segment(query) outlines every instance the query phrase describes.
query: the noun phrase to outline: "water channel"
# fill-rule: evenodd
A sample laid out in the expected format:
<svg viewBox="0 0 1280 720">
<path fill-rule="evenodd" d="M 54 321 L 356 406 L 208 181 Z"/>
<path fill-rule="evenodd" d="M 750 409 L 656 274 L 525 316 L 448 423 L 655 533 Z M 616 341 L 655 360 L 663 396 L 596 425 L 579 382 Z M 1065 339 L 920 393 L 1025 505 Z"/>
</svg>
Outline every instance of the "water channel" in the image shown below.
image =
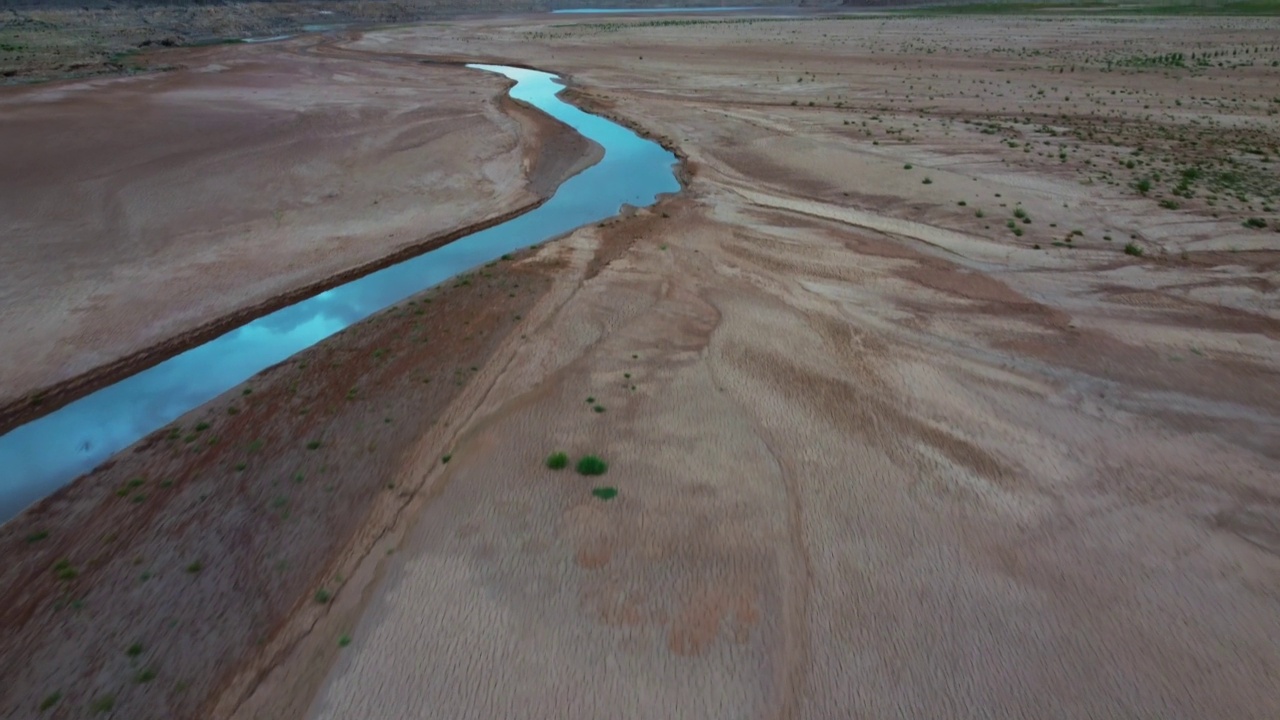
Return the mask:
<svg viewBox="0 0 1280 720">
<path fill-rule="evenodd" d="M 114 454 L 265 369 L 375 313 L 458 274 L 509 253 L 561 235 L 576 228 L 616 215 L 622 205 L 651 206 L 661 194 L 679 191 L 674 154 L 615 123 L 583 111 L 557 97 L 563 86 L 554 75 L 528 69 L 476 64 L 469 68 L 501 74 L 517 82 L 509 94 L 555 117 L 605 149 L 603 160 L 562 184 L 550 200 L 526 214 L 268 314 L 201 345 L 89 395 L 0 436 L 0 524 L 26 507 L 89 471 Z"/>
</svg>

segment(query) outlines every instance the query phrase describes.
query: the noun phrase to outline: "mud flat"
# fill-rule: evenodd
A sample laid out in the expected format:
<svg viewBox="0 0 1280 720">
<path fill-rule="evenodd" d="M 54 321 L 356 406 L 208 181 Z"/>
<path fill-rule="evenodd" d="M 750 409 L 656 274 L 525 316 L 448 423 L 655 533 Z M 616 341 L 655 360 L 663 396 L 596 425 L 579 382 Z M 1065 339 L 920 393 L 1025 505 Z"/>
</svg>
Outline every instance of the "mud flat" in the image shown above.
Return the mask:
<svg viewBox="0 0 1280 720">
<path fill-rule="evenodd" d="M 433 486 L 393 556 L 379 558 L 363 616 L 315 626 L 322 644 L 348 638 L 308 717 L 590 718 L 743 717 L 1276 717 L 1280 659 L 1280 310 L 1275 172 L 1280 146 L 1274 91 L 1280 80 L 1275 19 L 865 18 L 842 20 L 671 19 L 457 25 L 369 34 L 357 46 L 389 51 L 422 47 L 553 67 L 577 80 L 575 100 L 638 125 L 687 152 L 693 180 L 682 200 L 609 228 L 588 228 L 549 248 L 586 261 L 579 285 L 528 313 L 541 321 L 495 378 L 441 466 L 438 447 L 424 442 L 415 471 Z M 547 469 L 542 461 L 555 450 L 609 460 L 603 478 Z M 605 485 L 619 493 L 605 502 L 591 492 Z"/>
<path fill-rule="evenodd" d="M 0 171 L 0 209 L 6 241 L 0 251 L 6 279 L 0 291 L 0 430 L 303 296 L 532 207 L 550 195 L 559 180 L 599 150 L 560 124 L 504 97 L 505 79 L 458 67 L 398 59 L 325 54 L 315 38 L 303 41 L 164 53 L 166 63 L 186 66 L 177 72 L 6 89 L 0 95 L 0 150 L 8 160 Z"/>
<path fill-rule="evenodd" d="M 575 101 L 663 139 L 687 157 L 688 187 L 679 198 L 572 234 L 355 328 L 191 415 L 148 447 L 78 484 L 47 517 L 28 513 L 4 528 L 6 556 L 27 558 L 6 618 L 39 661 L 7 657 L 5 708 L 29 708 L 84 672 L 70 716 L 109 694 L 177 716 L 254 718 L 1087 717 L 1276 718 L 1280 657 L 1280 307 L 1275 203 L 1277 27 L 1274 19 L 1002 18 L 721 19 L 474 22 L 369 33 L 344 51 L 529 63 L 573 78 Z M 121 600 L 153 563 L 184 614 L 174 625 L 147 616 L 144 638 Z M 187 700 L 205 627 L 238 626 L 221 672 Z M 189 474 L 175 508 L 211 503 L 207 516 L 166 510 L 138 526 L 105 520 L 148 511 L 180 470 Z M 85 664 L 65 636 L 86 619 L 119 619 Z M 551 452 L 602 455 L 609 472 L 592 478 L 544 465 Z M 137 527 L 138 546 L 102 550 L 115 526 Z M 41 526 L 54 519 L 87 530 L 63 538 Z M 457 333 L 485 350 L 456 350 Z"/>
<path fill-rule="evenodd" d="M 255 667 L 266 666 L 298 637 L 287 621 L 300 606 L 322 608 L 341 593 L 344 552 L 365 546 L 364 528 L 385 526 L 414 491 L 394 483 L 403 451 L 434 430 L 446 409 L 513 327 L 520 311 L 546 284 L 541 263 L 514 252 L 441 288 L 421 294 L 273 368 L 152 435 L 0 527 L 0 542 L 6 557 L 2 582 L 12 593 L 0 620 L 24 650 L 0 658 L 0 713 L 7 717 L 115 712 L 135 717 L 208 717 L 216 702 L 232 702 L 256 682 Z M 472 105 L 493 109 L 490 144 L 510 141 L 508 149 L 493 157 L 481 153 L 482 178 L 504 178 L 506 196 L 537 205 L 567 178 L 600 160 L 600 147 L 540 113 L 505 98 L 507 83 L 488 83 L 488 73 L 440 66 L 434 72 L 475 74 Z M 380 256 L 367 246 L 332 259 L 352 267 L 294 286 L 266 275 L 246 256 L 239 278 L 275 287 L 258 306 L 216 317 L 210 325 L 226 324 L 351 274 L 448 241 L 459 229 L 384 247 Z M 111 275 L 128 259 L 143 264 L 142 250 L 95 258 L 86 245 L 81 261 Z M 400 218 L 416 232 L 449 225 L 446 205 Z M 174 346 L 198 341 L 202 328 L 142 349 L 133 360 L 144 365 Z M 503 210 L 473 223 L 486 227 L 515 212 L 482 197 L 462 210 Z M 361 62 L 373 66 L 403 64 L 411 75 L 422 62 L 363 54 Z M 452 196 L 438 164 L 426 163 L 423 173 L 443 182 L 437 200 Z M 62 386 L 78 392 L 86 383 L 110 381 L 110 372 L 98 372 Z M 424 143 L 461 142 L 467 135 L 429 134 Z M 229 243 L 251 256 L 255 243 L 233 237 Z M 367 149 L 387 162 L 398 161 L 373 143 Z M 463 125 L 446 117 L 434 123 L 456 130 Z M 324 52 L 312 43 L 285 52 Z M 184 300 L 181 287 L 168 287 L 169 299 Z M 164 270 L 179 273 L 186 269 L 176 260 Z M 281 250 L 265 257 L 286 263 Z M 280 375 L 296 363 L 297 376 Z M 340 256 L 343 243 L 325 253 Z"/>
</svg>

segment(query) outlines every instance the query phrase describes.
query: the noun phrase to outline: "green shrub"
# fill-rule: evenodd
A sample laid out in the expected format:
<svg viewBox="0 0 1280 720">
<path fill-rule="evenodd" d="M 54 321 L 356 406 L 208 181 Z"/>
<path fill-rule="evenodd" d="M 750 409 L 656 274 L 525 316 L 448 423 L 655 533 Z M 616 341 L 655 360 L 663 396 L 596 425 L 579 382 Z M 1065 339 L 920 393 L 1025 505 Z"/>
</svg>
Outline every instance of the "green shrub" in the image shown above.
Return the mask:
<svg viewBox="0 0 1280 720">
<path fill-rule="evenodd" d="M 588 455 L 583 457 L 577 462 L 576 469 L 579 474 L 586 476 L 597 476 L 605 474 L 608 468 L 608 464 L 602 459 L 593 455 Z"/>
<path fill-rule="evenodd" d="M 616 488 L 609 486 L 600 486 L 602 487 L 597 487 L 592 490 L 592 495 L 601 500 L 607 501 L 615 497 L 618 493 Z"/>
<path fill-rule="evenodd" d="M 1125 254 L 1137 257 L 1141 257 L 1143 254 L 1143 249 L 1139 246 L 1131 242 L 1125 245 L 1124 250 Z"/>
<path fill-rule="evenodd" d="M 568 466 L 568 455 L 563 452 L 556 452 L 549 455 L 545 462 L 547 468 L 554 470 L 560 470 Z"/>
</svg>

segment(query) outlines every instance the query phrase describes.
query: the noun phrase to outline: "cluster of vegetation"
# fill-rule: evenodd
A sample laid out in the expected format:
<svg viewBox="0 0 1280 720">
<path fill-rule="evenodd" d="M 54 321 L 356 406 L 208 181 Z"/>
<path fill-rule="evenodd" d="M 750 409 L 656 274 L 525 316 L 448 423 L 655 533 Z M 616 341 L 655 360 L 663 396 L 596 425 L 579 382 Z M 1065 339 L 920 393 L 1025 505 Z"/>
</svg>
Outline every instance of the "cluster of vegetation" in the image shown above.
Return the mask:
<svg viewBox="0 0 1280 720">
<path fill-rule="evenodd" d="M 585 476 L 596 476 L 605 474 L 608 469 L 608 463 L 598 456 L 590 454 L 581 457 L 576 464 L 575 468 L 578 473 Z M 545 462 L 546 467 L 553 470 L 561 470 L 567 467 L 569 463 L 569 457 L 567 453 L 561 451 L 557 451 L 548 456 Z"/>
</svg>

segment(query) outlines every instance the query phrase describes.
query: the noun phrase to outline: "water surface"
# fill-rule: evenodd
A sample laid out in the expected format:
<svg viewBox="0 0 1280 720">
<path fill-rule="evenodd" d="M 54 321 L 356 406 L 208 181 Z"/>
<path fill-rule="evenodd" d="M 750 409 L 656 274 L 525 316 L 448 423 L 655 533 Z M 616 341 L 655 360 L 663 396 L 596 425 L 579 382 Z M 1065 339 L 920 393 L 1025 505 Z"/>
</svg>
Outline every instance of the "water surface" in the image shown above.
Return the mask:
<svg viewBox="0 0 1280 720">
<path fill-rule="evenodd" d="M 612 122 L 584 112 L 556 97 L 562 86 L 552 74 L 506 66 L 469 65 L 476 69 L 499 73 L 518 82 L 509 93 L 560 120 L 605 148 L 602 161 L 564 183 L 547 203 L 512 220 L 462 238 L 453 243 L 324 292 L 260 318 L 0 436 L 0 523 L 11 518 L 24 508 L 91 469 L 115 453 L 260 372 L 360 320 L 463 271 L 617 213 L 621 205 L 648 206 L 661 194 L 680 190 L 674 171 L 675 157 L 660 146 Z"/>
<path fill-rule="evenodd" d="M 763 10 L 774 9 L 774 6 L 743 6 L 707 7 L 698 7 L 640 8 L 580 8 L 551 10 L 552 14 L 622 14 L 645 13 L 685 13 L 708 12 L 724 12 L 754 10 Z"/>
</svg>

